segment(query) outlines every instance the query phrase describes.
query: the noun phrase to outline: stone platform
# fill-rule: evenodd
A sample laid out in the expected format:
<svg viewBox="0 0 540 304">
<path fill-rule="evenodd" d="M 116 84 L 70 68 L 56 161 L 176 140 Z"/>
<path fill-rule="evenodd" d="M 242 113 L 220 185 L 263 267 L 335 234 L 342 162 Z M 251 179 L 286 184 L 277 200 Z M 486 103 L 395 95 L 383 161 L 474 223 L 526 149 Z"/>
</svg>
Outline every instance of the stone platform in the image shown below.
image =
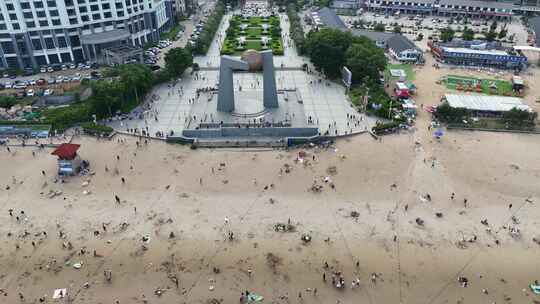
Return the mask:
<svg viewBox="0 0 540 304">
<path fill-rule="evenodd" d="M 304 137 L 318 136 L 319 128 L 315 123 L 309 123 L 304 110 L 304 105 L 296 90 L 278 92 L 278 108 L 263 108 L 263 91 L 257 90 L 235 91 L 235 109 L 231 113 L 217 111 L 217 94 L 211 93 L 192 105 L 182 136 L 188 138 L 226 138 L 260 136 L 271 138 Z"/>
</svg>

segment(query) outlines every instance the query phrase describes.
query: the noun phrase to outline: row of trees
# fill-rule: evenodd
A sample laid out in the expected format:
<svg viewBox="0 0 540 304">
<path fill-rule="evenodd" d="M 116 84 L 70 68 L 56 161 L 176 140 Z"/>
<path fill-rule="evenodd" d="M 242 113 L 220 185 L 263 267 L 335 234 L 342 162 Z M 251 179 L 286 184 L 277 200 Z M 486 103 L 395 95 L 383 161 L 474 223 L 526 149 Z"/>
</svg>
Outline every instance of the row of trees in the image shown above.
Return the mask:
<svg viewBox="0 0 540 304">
<path fill-rule="evenodd" d="M 372 81 L 378 81 L 380 73 L 386 66 L 387 60 L 382 49 L 377 47 L 372 41 L 365 37 L 355 37 L 350 32 L 326 28 L 319 31 L 313 31 L 308 34 L 306 41 L 305 48 L 306 54 L 310 57 L 313 64 L 324 72 L 328 77 L 333 78 L 340 76 L 342 67 L 347 66 L 352 73 L 352 80 L 354 84 Z"/>
<path fill-rule="evenodd" d="M 484 33 L 484 39 L 491 42 L 497 39 L 502 39 L 507 36 L 508 32 L 506 25 L 504 26 L 497 32 L 498 23 L 495 20 L 490 26 L 489 32 Z M 447 42 L 451 41 L 455 37 L 456 31 L 450 27 L 446 27 L 440 31 L 440 37 L 443 42 Z M 461 39 L 469 41 L 474 40 L 475 36 L 474 30 L 468 27 L 466 25 L 462 31 Z"/>
<path fill-rule="evenodd" d="M 213 12 L 207 19 L 203 29 L 200 34 L 194 47 L 193 51 L 197 54 L 202 55 L 206 54 L 219 27 L 219 25 L 225 13 L 225 4 L 220 0 L 216 5 Z"/>
<path fill-rule="evenodd" d="M 189 67 L 193 64 L 193 57 L 190 49 L 174 48 L 169 51 L 165 56 L 165 68 L 157 72 L 152 72 L 148 66 L 139 64 L 120 65 L 112 68 L 103 73 L 107 79 L 87 82 L 82 84 L 90 86 L 93 94 L 86 100 L 64 108 L 49 109 L 42 111 L 43 122 L 52 124 L 54 129 L 62 130 L 78 123 L 92 121 L 94 114 L 98 120 L 113 116 L 120 112 L 127 113 L 144 101 L 144 97 L 151 89 L 155 85 L 181 76 L 185 71 Z"/>
<path fill-rule="evenodd" d="M 290 24 L 290 28 L 289 30 L 290 36 L 293 40 L 295 44 L 300 55 L 304 54 L 305 50 L 305 37 L 300 17 L 299 16 L 295 5 L 291 3 L 287 7 L 287 13 Z"/>
</svg>

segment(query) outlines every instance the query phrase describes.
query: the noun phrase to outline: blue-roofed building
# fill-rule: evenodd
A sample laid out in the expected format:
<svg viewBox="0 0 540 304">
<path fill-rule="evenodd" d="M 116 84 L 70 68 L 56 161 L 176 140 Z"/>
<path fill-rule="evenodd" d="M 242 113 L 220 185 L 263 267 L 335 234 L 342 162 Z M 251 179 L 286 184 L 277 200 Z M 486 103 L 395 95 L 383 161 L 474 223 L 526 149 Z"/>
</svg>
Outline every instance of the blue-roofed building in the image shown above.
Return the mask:
<svg viewBox="0 0 540 304">
<path fill-rule="evenodd" d="M 432 53 L 437 60 L 449 64 L 468 66 L 493 67 L 503 69 L 516 69 L 520 70 L 526 67 L 528 63 L 527 57 L 514 50 L 500 47 L 495 47 L 484 44 L 460 44 L 458 40 L 457 42 L 445 43 L 429 42 L 428 45 Z"/>
</svg>

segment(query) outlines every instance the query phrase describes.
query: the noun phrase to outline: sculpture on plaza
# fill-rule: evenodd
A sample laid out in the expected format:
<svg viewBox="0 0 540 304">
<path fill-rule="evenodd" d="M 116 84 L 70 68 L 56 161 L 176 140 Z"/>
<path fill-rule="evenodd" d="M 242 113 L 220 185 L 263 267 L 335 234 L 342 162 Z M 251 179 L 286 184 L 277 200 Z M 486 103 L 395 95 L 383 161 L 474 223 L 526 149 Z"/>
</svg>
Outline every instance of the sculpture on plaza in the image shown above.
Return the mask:
<svg viewBox="0 0 540 304">
<path fill-rule="evenodd" d="M 234 98 L 234 87 L 233 70 L 252 71 L 258 71 L 262 66 L 263 74 L 263 104 L 265 108 L 277 108 L 278 104 L 277 91 L 275 77 L 275 72 L 272 51 L 269 50 L 258 52 L 254 50 L 247 50 L 242 56 L 240 60 L 227 55 L 221 56 L 220 64 L 219 87 L 217 110 L 223 112 L 234 112 L 235 107 Z"/>
</svg>

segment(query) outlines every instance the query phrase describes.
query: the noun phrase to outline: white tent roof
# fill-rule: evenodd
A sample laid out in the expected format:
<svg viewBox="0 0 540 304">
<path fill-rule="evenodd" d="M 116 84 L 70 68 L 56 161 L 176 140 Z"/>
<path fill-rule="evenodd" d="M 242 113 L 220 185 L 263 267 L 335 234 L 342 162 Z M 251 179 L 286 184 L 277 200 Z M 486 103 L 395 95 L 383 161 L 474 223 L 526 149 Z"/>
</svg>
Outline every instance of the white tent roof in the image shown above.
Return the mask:
<svg viewBox="0 0 540 304">
<path fill-rule="evenodd" d="M 505 112 L 515 108 L 522 110 L 531 111 L 531 108 L 523 103 L 521 98 L 513 97 L 495 96 L 473 95 L 462 95 L 446 94 L 445 98 L 451 107 L 460 108 L 465 108 L 471 110 L 497 112 Z"/>
</svg>

